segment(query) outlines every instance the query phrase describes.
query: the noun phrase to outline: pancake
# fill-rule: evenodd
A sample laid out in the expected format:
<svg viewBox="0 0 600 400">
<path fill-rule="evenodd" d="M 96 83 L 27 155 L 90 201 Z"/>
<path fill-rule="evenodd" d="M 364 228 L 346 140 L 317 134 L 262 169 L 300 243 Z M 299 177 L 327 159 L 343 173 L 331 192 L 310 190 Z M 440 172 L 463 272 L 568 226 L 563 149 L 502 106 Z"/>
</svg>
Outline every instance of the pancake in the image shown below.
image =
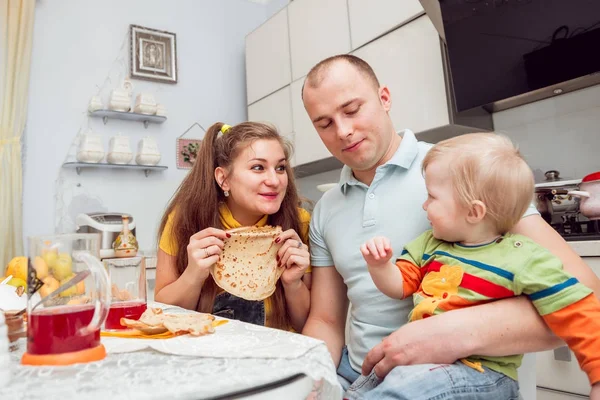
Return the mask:
<svg viewBox="0 0 600 400">
<path fill-rule="evenodd" d="M 277 282 L 285 268 L 278 268 L 276 256 L 281 244 L 273 241 L 282 231 L 280 227 L 265 226 L 263 227 L 249 227 L 239 228 L 227 231 L 232 236 L 224 240 L 224 247 L 220 259 L 211 269 L 211 273 L 216 284 L 224 290 L 236 296 L 247 300 L 256 301 L 262 300 L 274 294 Z"/>
</svg>

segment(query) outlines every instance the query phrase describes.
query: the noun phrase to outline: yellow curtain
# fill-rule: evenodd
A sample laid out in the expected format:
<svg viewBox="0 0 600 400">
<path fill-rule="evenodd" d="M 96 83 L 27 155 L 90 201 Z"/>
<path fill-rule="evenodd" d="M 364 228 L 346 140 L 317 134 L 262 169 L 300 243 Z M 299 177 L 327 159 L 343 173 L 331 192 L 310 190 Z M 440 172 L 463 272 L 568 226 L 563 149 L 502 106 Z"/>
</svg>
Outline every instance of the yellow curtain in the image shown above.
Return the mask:
<svg viewBox="0 0 600 400">
<path fill-rule="evenodd" d="M 28 90 L 31 59 L 35 0 L 0 0 L 0 66 L 0 257 L 0 276 L 5 266 L 13 256 L 23 255 L 22 210 L 22 171 L 21 138 L 26 123 Z"/>
</svg>

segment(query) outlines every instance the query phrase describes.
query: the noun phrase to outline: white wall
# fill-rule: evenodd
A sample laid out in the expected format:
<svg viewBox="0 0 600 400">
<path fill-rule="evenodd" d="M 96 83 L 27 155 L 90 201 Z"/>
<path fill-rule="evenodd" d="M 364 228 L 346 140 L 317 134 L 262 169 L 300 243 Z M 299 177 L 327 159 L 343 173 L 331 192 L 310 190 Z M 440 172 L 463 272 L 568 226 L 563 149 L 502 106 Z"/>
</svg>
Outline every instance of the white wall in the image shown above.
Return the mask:
<svg viewBox="0 0 600 400">
<path fill-rule="evenodd" d="M 317 185 L 329 183 L 338 183 L 340 179 L 341 168 L 313 175 L 298 179 L 297 184 L 300 195 L 307 198 L 315 203 L 320 199 L 323 193 L 317 189 Z"/>
<path fill-rule="evenodd" d="M 493 114 L 495 130 L 506 134 L 516 142 L 539 180 L 545 171 L 555 169 L 560 171 L 561 177 L 580 178 L 591 172 L 600 171 L 600 158 L 598 154 L 600 147 L 600 84 L 591 87 Z"/>
<path fill-rule="evenodd" d="M 24 205 L 24 236 L 74 230 L 74 216 L 79 212 L 115 211 L 132 213 L 137 222 L 137 234 L 142 250 L 153 247 L 156 228 L 166 204 L 187 171 L 175 169 L 175 138 L 196 121 L 207 127 L 216 120 L 234 124 L 246 120 L 244 57 L 245 35 L 263 22 L 267 15 L 266 6 L 241 0 L 181 0 L 170 2 L 155 0 L 107 0 L 96 2 L 72 0 L 50 1 L 36 1 L 36 11 L 28 118 L 25 136 Z M 88 118 L 86 110 L 90 97 L 98 93 L 106 103 L 111 89 L 118 86 L 128 72 L 129 23 L 177 33 L 179 82 L 175 85 L 134 80 L 134 95 L 142 91 L 150 92 L 167 107 L 168 119 L 163 125 L 151 124 L 146 131 L 140 122 L 110 120 L 105 126 L 100 119 Z M 132 149 L 135 153 L 139 139 L 146 135 L 155 137 L 162 153 L 161 164 L 170 168 L 163 172 L 153 172 L 147 179 L 141 171 L 117 170 L 83 170 L 79 177 L 74 170 L 62 169 L 63 161 L 74 161 L 78 133 L 89 129 L 104 136 L 105 152 L 110 137 L 120 132 L 131 137 Z M 202 135 L 198 129 L 191 136 Z"/>
<path fill-rule="evenodd" d="M 267 19 L 274 15 L 275 14 L 288 4 L 291 0 L 269 0 L 266 5 Z"/>
</svg>

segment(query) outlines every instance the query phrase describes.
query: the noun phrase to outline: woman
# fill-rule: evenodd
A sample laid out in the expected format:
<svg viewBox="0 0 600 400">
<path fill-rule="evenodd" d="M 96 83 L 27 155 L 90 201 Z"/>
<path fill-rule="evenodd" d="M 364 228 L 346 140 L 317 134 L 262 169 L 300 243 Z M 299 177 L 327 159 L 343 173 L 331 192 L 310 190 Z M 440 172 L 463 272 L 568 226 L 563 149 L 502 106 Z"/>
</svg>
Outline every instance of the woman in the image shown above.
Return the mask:
<svg viewBox="0 0 600 400">
<path fill-rule="evenodd" d="M 310 293 L 309 254 L 307 244 L 309 213 L 298 207 L 299 201 L 293 174 L 288 162 L 291 152 L 290 147 L 272 126 L 247 121 L 232 127 L 219 123 L 212 125 L 206 133 L 193 168 L 183 181 L 167 208 L 160 225 L 155 294 L 156 301 L 275 328 L 301 330 L 307 318 L 310 306 Z M 274 241 L 283 243 L 277 255 L 280 267 L 285 268 L 273 295 L 263 301 L 247 301 L 223 291 L 217 286 L 209 272 L 211 266 L 218 261 L 228 229 L 251 225 L 262 226 L 266 225 L 281 226 L 283 231 Z"/>
</svg>

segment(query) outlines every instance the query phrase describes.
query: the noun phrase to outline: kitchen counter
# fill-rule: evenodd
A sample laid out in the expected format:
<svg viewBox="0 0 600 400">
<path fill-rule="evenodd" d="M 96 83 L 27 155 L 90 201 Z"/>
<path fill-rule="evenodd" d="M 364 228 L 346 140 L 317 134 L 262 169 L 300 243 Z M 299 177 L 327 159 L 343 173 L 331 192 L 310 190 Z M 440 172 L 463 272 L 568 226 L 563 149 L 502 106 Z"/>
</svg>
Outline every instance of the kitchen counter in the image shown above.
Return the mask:
<svg viewBox="0 0 600 400">
<path fill-rule="evenodd" d="M 589 240 L 585 241 L 566 241 L 571 247 L 579 256 L 584 257 L 600 257 L 600 240 Z"/>
</svg>

